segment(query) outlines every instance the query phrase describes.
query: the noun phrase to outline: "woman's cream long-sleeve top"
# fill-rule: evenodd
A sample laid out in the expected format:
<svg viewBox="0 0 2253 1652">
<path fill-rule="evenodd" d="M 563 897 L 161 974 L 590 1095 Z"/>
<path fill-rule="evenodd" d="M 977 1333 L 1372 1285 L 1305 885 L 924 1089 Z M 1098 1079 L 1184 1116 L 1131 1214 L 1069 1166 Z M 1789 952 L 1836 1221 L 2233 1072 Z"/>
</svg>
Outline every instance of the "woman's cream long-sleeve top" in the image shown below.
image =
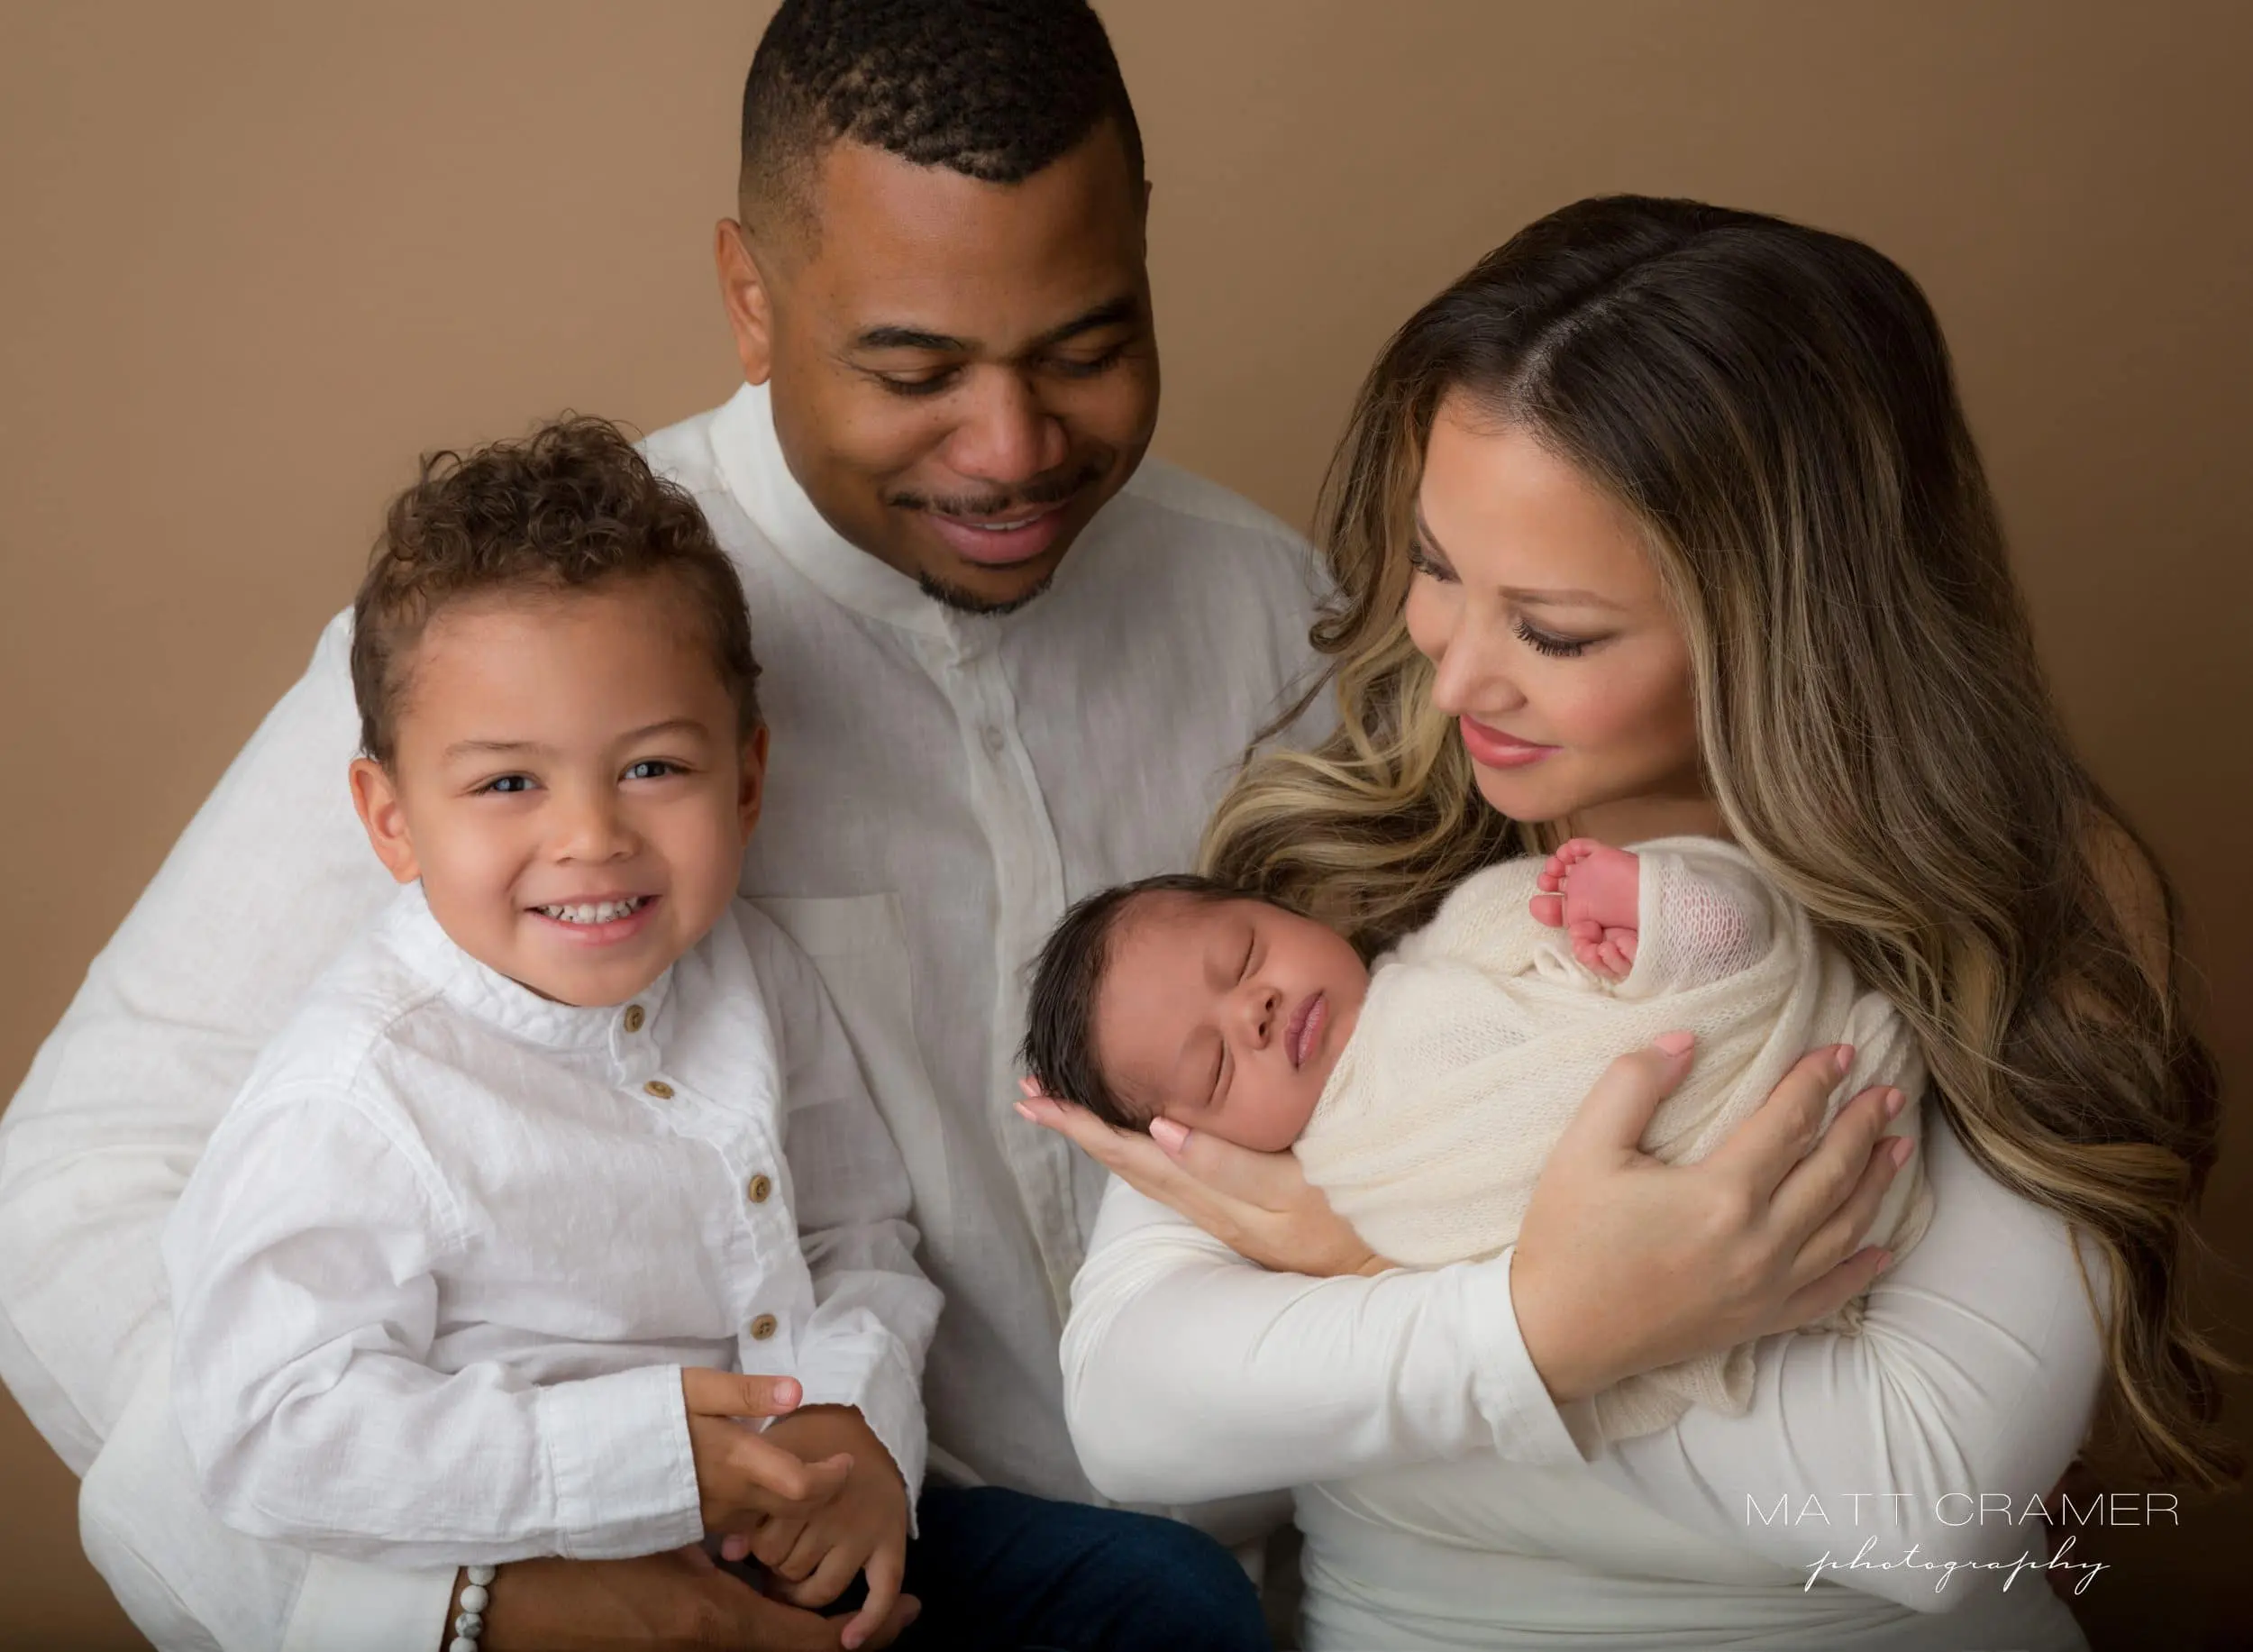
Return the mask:
<svg viewBox="0 0 2253 1652">
<path fill-rule="evenodd" d="M 1505 1519 L 1468 1522 L 1483 1529 L 1537 1530 L 1548 1557 L 1618 1575 L 1623 1556 L 1605 1522 L 1564 1518 L 1558 1488 L 1592 1480 L 1678 1528 L 1688 1554 L 1728 1549 L 1801 1581 L 1824 1552 L 1872 1563 L 1830 1578 L 1920 1612 L 1947 1611 L 1975 1593 L 1963 1579 L 1936 1591 L 1937 1562 L 2003 1562 L 2044 1550 L 2041 1527 L 2020 1517 L 2029 1500 L 2048 1492 L 2084 1438 L 2104 1370 L 2099 1328 L 2064 1223 L 2000 1187 L 1934 1118 L 1924 1135 L 1938 1210 L 1927 1238 L 1873 1289 L 1862 1336 L 1783 1334 L 1760 1344 L 1753 1409 L 1738 1418 L 1696 1409 L 1670 1429 L 1608 1447 L 1592 1441 L 1584 1404 L 1553 1404 L 1523 1345 L 1509 1294 L 1511 1255 L 1428 1271 L 1322 1280 L 1263 1271 L 1153 1200 L 1114 1182 L 1080 1279 L 1063 1348 L 1069 1421 L 1087 1474 L 1105 1493 L 1124 1500 L 1179 1503 L 1290 1485 L 1330 1492 L 1355 1502 L 1355 1486 L 1414 1481 L 1399 1472 L 1490 1453 L 1491 1492 Z M 1477 1547 L 1477 1538 L 1446 1530 L 1444 1503 L 1416 1535 Z M 1364 1501 L 1355 1512 L 1382 1527 L 1386 1516 Z M 1443 1477 L 1461 1490 L 1460 1463 Z"/>
</svg>

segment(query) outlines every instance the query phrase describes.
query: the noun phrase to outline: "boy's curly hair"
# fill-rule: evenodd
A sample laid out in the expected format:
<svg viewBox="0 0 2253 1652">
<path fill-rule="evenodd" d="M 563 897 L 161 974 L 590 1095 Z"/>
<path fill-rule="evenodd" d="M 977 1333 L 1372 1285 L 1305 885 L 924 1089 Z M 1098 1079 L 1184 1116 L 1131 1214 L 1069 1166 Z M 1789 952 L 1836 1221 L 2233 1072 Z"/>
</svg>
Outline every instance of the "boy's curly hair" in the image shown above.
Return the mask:
<svg viewBox="0 0 2253 1652">
<path fill-rule="evenodd" d="M 510 589 L 549 593 L 589 589 L 620 579 L 670 579 L 707 632 L 715 665 L 738 708 L 739 731 L 746 741 L 761 724 L 750 622 L 739 577 L 691 497 L 655 475 L 620 430 L 602 419 L 566 415 L 521 440 L 498 442 L 462 453 L 446 450 L 425 456 L 418 481 L 393 500 L 354 606 L 351 667 L 366 755 L 388 764 L 395 753 L 397 705 L 416 642 L 444 605 L 471 594 Z"/>
</svg>

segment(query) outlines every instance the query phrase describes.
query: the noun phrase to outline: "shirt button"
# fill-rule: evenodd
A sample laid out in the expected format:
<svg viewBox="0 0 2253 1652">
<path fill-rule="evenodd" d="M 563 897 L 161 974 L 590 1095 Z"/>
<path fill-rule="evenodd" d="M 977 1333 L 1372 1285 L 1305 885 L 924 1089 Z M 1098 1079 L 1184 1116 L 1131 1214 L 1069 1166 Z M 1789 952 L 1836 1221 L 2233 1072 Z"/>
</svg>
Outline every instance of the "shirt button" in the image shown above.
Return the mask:
<svg viewBox="0 0 2253 1652">
<path fill-rule="evenodd" d="M 762 1314 L 752 1321 L 748 1330 L 754 1340 L 763 1341 L 773 1337 L 778 1328 L 778 1321 L 772 1314 Z"/>
<path fill-rule="evenodd" d="M 646 1017 L 643 1008 L 638 1004 L 628 1005 L 624 1015 L 624 1025 L 625 1032 L 632 1034 L 641 1031 L 645 1022 Z"/>
<path fill-rule="evenodd" d="M 774 1189 L 771 1177 L 762 1173 L 752 1176 L 746 1186 L 746 1192 L 751 1203 L 759 1204 L 766 1202 Z"/>
<path fill-rule="evenodd" d="M 674 1088 L 662 1080 L 653 1079 L 645 1082 L 643 1088 L 646 1093 L 658 1099 L 670 1099 L 675 1095 Z"/>
</svg>

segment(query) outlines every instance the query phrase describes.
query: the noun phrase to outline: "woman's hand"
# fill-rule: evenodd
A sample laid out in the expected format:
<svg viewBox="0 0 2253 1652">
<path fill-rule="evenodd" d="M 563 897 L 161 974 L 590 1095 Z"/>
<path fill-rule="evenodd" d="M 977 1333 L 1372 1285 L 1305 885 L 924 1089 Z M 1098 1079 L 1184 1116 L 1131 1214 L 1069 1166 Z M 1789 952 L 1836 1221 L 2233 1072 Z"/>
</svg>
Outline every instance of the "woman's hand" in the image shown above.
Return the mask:
<svg viewBox="0 0 2253 1652">
<path fill-rule="evenodd" d="M 1669 1033 L 1654 1048 L 1619 1058 L 1591 1093 L 1546 1162 L 1531 1198 L 1511 1265 L 1511 1297 L 1528 1353 L 1558 1402 L 1585 1397 L 1630 1375 L 1809 1322 L 1865 1291 L 1891 1258 L 1882 1250 L 1857 1247 L 1912 1143 L 1879 1136 L 1904 1103 L 1898 1090 L 1859 1093 L 1824 1130 L 1825 1103 L 1849 1065 L 1851 1048 L 1835 1045 L 1806 1056 L 1713 1154 L 1692 1164 L 1665 1165 L 1637 1146 L 1655 1109 L 1690 1068 L 1691 1036 Z"/>
<path fill-rule="evenodd" d="M 1248 1259 L 1274 1271 L 1317 1276 L 1378 1273 L 1388 1267 L 1330 1208 L 1321 1192 L 1307 1183 L 1293 1154 L 1255 1152 L 1160 1118 L 1146 1136 L 1113 1129 L 1074 1103 L 1045 1096 L 1026 1078 L 1017 1110 L 1025 1118 L 1062 1134 L 1136 1190 L 1172 1209 Z"/>
</svg>

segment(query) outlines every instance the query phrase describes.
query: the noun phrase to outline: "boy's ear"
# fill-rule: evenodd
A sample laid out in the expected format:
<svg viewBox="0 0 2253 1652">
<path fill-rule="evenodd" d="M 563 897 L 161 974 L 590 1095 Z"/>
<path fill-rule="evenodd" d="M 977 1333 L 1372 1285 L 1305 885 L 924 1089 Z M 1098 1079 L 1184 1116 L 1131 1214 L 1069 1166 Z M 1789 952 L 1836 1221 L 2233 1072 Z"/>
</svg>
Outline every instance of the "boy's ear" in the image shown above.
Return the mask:
<svg viewBox="0 0 2253 1652">
<path fill-rule="evenodd" d="M 363 756 L 351 762 L 350 781 L 354 805 L 376 853 L 398 883 L 409 883 L 419 878 L 419 866 L 396 786 L 382 764 Z"/>
<path fill-rule="evenodd" d="M 745 380 L 752 385 L 764 384 L 771 375 L 772 363 L 771 298 L 766 279 L 753 256 L 744 227 L 735 220 L 723 219 L 716 225 L 715 249 L 716 268 L 724 304 Z"/>
<path fill-rule="evenodd" d="M 741 834 L 743 842 L 747 846 L 761 813 L 763 800 L 763 782 L 769 751 L 770 735 L 768 726 L 762 723 L 743 744 L 741 756 L 738 806 Z"/>
</svg>

